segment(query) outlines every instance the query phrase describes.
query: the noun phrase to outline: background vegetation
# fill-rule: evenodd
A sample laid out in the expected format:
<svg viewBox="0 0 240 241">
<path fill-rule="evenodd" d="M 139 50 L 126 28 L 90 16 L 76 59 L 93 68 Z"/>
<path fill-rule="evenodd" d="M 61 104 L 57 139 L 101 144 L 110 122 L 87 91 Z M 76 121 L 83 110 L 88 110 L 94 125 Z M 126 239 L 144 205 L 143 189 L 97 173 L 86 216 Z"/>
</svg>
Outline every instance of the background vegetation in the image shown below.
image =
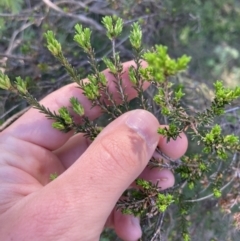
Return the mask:
<svg viewBox="0 0 240 241">
<path fill-rule="evenodd" d="M 130 49 L 130 44 L 127 39 L 129 33 L 128 28 L 133 21 L 139 21 L 143 30 L 143 40 L 146 49 L 156 44 L 162 44 L 168 46 L 170 55 L 176 57 L 187 54 L 193 57 L 187 73 L 178 77 L 175 81 L 184 85 L 184 90 L 188 93 L 182 103 L 192 109 L 203 109 L 208 105 L 212 95 L 212 83 L 217 79 L 223 80 L 225 84 L 231 87 L 240 86 L 240 60 L 239 56 L 240 44 L 240 2 L 236 0 L 162 0 L 85 0 L 81 1 L 73 0 L 64 1 L 58 0 L 54 1 L 46 0 L 39 1 L 35 0 L 0 0 L 0 70 L 9 75 L 12 79 L 16 76 L 20 76 L 28 81 L 32 93 L 39 99 L 58 88 L 70 82 L 70 79 L 64 70 L 47 50 L 44 34 L 48 29 L 55 32 L 57 38 L 62 44 L 65 55 L 74 66 L 81 71 L 83 78 L 89 73 L 89 66 L 85 55 L 72 40 L 74 32 L 74 24 L 80 23 L 94 30 L 92 41 L 100 66 L 102 57 L 111 54 L 111 47 L 106 37 L 101 21 L 103 16 L 112 14 L 120 16 L 124 19 L 125 30 L 116 43 L 117 48 L 123 61 L 132 59 L 132 53 Z M 234 184 L 237 191 L 235 196 L 226 196 L 218 201 L 207 199 L 193 207 L 189 216 L 190 230 L 194 240 L 218 241 L 239 240 L 240 235 L 234 225 L 234 219 L 231 213 L 239 213 L 240 194 L 239 177 Z M 0 91 L 0 122 L 3 123 L 26 108 L 27 104 L 16 96 L 7 92 Z M 217 120 L 226 133 L 233 133 L 239 136 L 240 132 L 240 101 L 227 109 L 225 115 Z M 173 206 L 165 216 L 164 235 L 166 240 L 180 240 L 179 224 L 181 223 L 181 216 L 177 220 L 172 218 L 175 211 Z M 108 231 L 103 234 L 102 241 L 119 240 Z M 239 153 L 233 157 L 240 168 Z M 198 146 L 192 145 L 188 151 L 194 153 Z M 149 89 L 147 93 L 151 96 L 154 90 Z M 4 124 L 0 127 L 4 128 Z"/>
</svg>

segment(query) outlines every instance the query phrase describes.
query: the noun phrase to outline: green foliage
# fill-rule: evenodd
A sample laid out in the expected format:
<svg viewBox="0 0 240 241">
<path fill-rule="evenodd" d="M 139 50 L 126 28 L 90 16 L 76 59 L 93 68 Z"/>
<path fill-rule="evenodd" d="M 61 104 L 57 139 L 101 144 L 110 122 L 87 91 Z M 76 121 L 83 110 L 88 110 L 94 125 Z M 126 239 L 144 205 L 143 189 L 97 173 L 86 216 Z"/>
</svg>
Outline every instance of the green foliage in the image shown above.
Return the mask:
<svg viewBox="0 0 240 241">
<path fill-rule="evenodd" d="M 216 188 L 214 188 L 213 191 L 213 193 L 216 198 L 220 198 L 221 196 L 222 195 L 220 190 Z"/>
<path fill-rule="evenodd" d="M 65 123 L 69 125 L 73 123 L 72 117 L 71 117 L 69 112 L 67 108 L 65 107 L 61 107 L 58 111 L 60 115 L 61 118 L 63 118 Z"/>
<path fill-rule="evenodd" d="M 70 102 L 72 105 L 73 111 L 80 116 L 83 116 L 84 114 L 84 109 L 83 107 L 79 102 L 77 98 L 72 97 L 71 99 L 70 97 Z"/>
<path fill-rule="evenodd" d="M 191 239 L 190 240 L 190 235 L 187 233 L 183 233 L 183 240 L 186 241 L 190 241 Z"/>
<path fill-rule="evenodd" d="M 160 83 L 165 81 L 167 77 L 175 75 L 179 72 L 185 70 L 186 70 L 187 67 L 189 62 L 190 62 L 191 58 L 185 55 L 184 55 L 180 58 L 176 60 L 175 60 L 171 58 L 170 57 L 167 52 L 168 48 L 166 46 L 158 45 L 160 46 L 155 46 L 155 47 L 154 51 L 148 52 L 147 52 L 143 55 L 144 59 L 148 62 L 149 66 L 148 69 L 150 73 L 150 74 L 155 81 L 160 82 Z"/>
<path fill-rule="evenodd" d="M 6 90 L 10 90 L 11 87 L 11 83 L 9 77 L 1 72 L 0 73 L 0 88 Z"/>
<path fill-rule="evenodd" d="M 130 34 L 129 39 L 133 48 L 137 49 L 136 50 L 140 49 L 142 42 L 142 33 L 139 23 L 133 23 L 132 28 L 132 30 Z"/>
<path fill-rule="evenodd" d="M 2 7 L 8 10 L 13 13 L 16 13 L 20 11 L 23 3 L 23 0 L 1 0 L 0 5 L 0 7 Z"/>
<path fill-rule="evenodd" d="M 172 204 L 174 202 L 174 198 L 173 195 L 169 194 L 166 195 L 159 193 L 157 196 L 156 204 L 159 211 L 160 212 L 165 212 L 171 203 Z"/>
<path fill-rule="evenodd" d="M 141 187 L 146 190 L 149 190 L 151 187 L 151 183 L 143 179 L 137 179 L 135 182 L 137 183 L 135 184 Z"/>
<path fill-rule="evenodd" d="M 45 35 L 47 42 L 47 47 L 50 52 L 56 57 L 61 56 L 62 54 L 62 50 L 61 45 L 56 39 L 53 32 L 51 31 L 47 31 L 45 34 Z"/>
<path fill-rule="evenodd" d="M 204 179 L 207 179 L 211 192 L 208 197 L 220 198 L 225 187 L 231 184 L 223 186 L 226 180 L 224 172 L 217 171 L 211 178 L 210 174 L 216 165 L 222 165 L 222 160 L 228 161 L 229 156 L 240 151 L 239 138 L 233 134 L 225 135 L 218 124 L 212 125 L 215 117 L 224 113 L 224 108 L 240 96 L 240 86 L 234 89 L 224 88 L 223 83 L 218 81 L 214 84 L 215 95 L 208 108 L 202 111 L 189 112 L 182 104 L 183 99 L 186 95 L 182 86 L 175 87 L 173 80 L 175 76 L 180 76 L 182 72 L 187 70 L 191 58 L 185 55 L 178 58 L 172 58 L 168 52 L 168 47 L 161 45 L 156 45 L 150 50 L 144 51 L 142 44 L 143 34 L 139 23 L 132 23 L 130 31 L 129 40 L 134 52 L 135 67 L 129 67 L 129 76 L 137 95 L 138 107 L 154 113 L 153 107 L 143 93 L 143 83 L 147 80 L 157 91 L 152 98 L 154 105 L 158 106 L 163 117 L 168 120 L 169 126 L 155 130 L 169 141 L 178 139 L 181 132 L 187 132 L 190 138 L 195 141 L 199 147 L 199 154 L 185 156 L 180 160 L 174 160 L 164 154 L 157 148 L 149 163 L 152 168 L 167 168 L 178 174 L 178 183 L 172 188 L 162 191 L 158 185 L 142 179 L 137 179 L 135 182 L 139 189 L 129 189 L 124 192 L 123 197 L 117 204 L 117 208 L 126 214 L 130 214 L 151 220 L 157 217 L 161 219 L 168 210 L 170 205 L 174 203 L 178 208 L 178 212 L 182 219 L 182 237 L 184 241 L 191 240 L 188 231 L 189 224 L 187 220 L 187 216 L 191 207 L 187 204 L 195 202 L 196 195 L 193 193 L 200 188 Z M 105 16 L 102 21 L 106 30 L 106 34 L 112 45 L 112 56 L 102 58 L 101 64 L 106 66 L 114 77 L 114 83 L 119 95 L 120 103 L 115 100 L 108 87 L 107 80 L 103 73 L 99 71 L 99 65 L 91 41 L 92 30 L 77 24 L 75 28 L 74 40 L 87 56 L 92 70 L 88 77 L 88 81 L 84 81 L 78 71 L 72 66 L 64 55 L 62 44 L 55 37 L 52 31 L 48 31 L 45 35 L 48 49 L 61 64 L 74 82 L 78 85 L 82 92 L 91 103 L 92 107 L 96 106 L 101 109 L 102 113 L 107 114 L 111 121 L 133 108 L 130 104 L 122 81 L 123 69 L 120 54 L 116 52 L 116 42 L 123 30 L 123 20 L 115 16 Z M 81 119 L 81 124 L 76 123 L 68 107 L 61 107 L 56 114 L 43 106 L 28 92 L 26 82 L 18 76 L 13 85 L 7 75 L 0 74 L 0 87 L 18 94 L 47 117 L 53 121 L 52 127 L 64 132 L 72 130 L 76 133 L 81 132 L 93 141 L 104 127 L 99 127 L 85 115 L 85 111 L 79 100 L 74 97 L 70 98 L 70 107 Z M 182 193 L 186 183 L 191 195 L 185 197 Z M 148 68 L 142 68 L 141 63 L 143 58 L 148 64 Z M 157 233 L 153 235 L 147 235 L 145 240 L 150 240 L 150 236 L 158 238 Z M 232 166 L 228 170 L 235 178 Z M 55 179 L 54 173 L 50 178 Z M 206 197 L 200 197 L 200 201 Z M 156 227 L 159 231 L 162 227 Z M 158 225 L 162 225 L 159 220 Z"/>
<path fill-rule="evenodd" d="M 103 58 L 104 63 L 106 66 L 111 72 L 111 73 L 116 74 L 117 72 L 116 66 L 114 64 L 110 59 L 105 56 Z"/>
<path fill-rule="evenodd" d="M 85 52 L 88 52 L 91 48 L 90 37 L 91 39 L 91 30 L 88 28 L 83 28 L 82 25 L 77 24 L 75 27 L 76 33 L 74 37 L 74 41 L 76 41 L 79 45 Z"/>
<path fill-rule="evenodd" d="M 58 176 L 58 174 L 57 173 L 54 173 L 50 174 L 50 178 L 49 176 L 50 181 L 51 181 L 55 180 Z"/>
<path fill-rule="evenodd" d="M 104 16 L 102 22 L 107 31 L 107 35 L 110 40 L 112 40 L 116 38 L 122 33 L 123 25 L 123 20 L 120 18 L 116 16 Z"/>
<path fill-rule="evenodd" d="M 15 82 L 17 90 L 18 90 L 20 94 L 25 95 L 27 92 L 27 82 L 25 81 L 20 77 L 16 77 L 16 82 Z"/>
<path fill-rule="evenodd" d="M 73 67 L 64 56 L 62 52 L 62 48 L 60 42 L 56 40 L 56 39 L 53 32 L 52 31 L 48 31 L 45 33 L 45 37 L 47 41 L 47 47 L 54 57 L 58 59 L 60 62 L 65 68 L 68 73 L 75 82 L 79 81 L 79 76 L 78 76 L 76 71 Z"/>
<path fill-rule="evenodd" d="M 223 87 L 223 83 L 220 81 L 216 81 L 215 85 L 214 83 L 215 90 L 215 94 L 216 96 L 214 100 L 212 108 L 214 109 L 216 115 L 217 114 L 221 114 L 223 113 L 223 109 L 221 112 L 221 108 L 222 108 L 227 104 L 228 104 L 234 100 L 234 99 L 239 98 L 240 92 L 240 87 L 237 87 L 233 90 L 226 88 Z"/>
<path fill-rule="evenodd" d="M 221 128 L 219 125 L 215 125 L 208 134 L 207 132 L 206 134 L 202 139 L 205 145 L 205 147 L 203 151 L 207 153 L 214 151 L 216 151 L 217 154 L 219 158 L 226 159 L 227 157 L 226 150 L 240 150 L 239 139 L 237 136 L 232 135 L 222 136 L 221 133 Z"/>
</svg>

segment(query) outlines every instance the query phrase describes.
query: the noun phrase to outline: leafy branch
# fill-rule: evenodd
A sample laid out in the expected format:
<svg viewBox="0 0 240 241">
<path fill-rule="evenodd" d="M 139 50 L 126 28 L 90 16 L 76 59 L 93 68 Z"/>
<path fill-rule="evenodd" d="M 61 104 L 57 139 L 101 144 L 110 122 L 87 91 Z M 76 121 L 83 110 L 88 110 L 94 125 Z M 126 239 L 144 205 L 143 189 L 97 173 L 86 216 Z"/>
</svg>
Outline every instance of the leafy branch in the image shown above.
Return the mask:
<svg viewBox="0 0 240 241">
<path fill-rule="evenodd" d="M 153 168 L 167 168 L 175 172 L 178 176 L 179 182 L 173 187 L 164 191 L 155 184 L 138 178 L 135 182 L 139 189 L 130 189 L 124 192 L 123 197 L 117 204 L 117 208 L 126 214 L 131 214 L 152 220 L 156 220 L 154 231 L 149 235 L 144 235 L 146 240 L 161 240 L 161 228 L 163 224 L 165 215 L 171 205 L 177 205 L 182 221 L 182 237 L 184 241 L 190 241 L 188 230 L 189 225 L 186 217 L 191 207 L 190 203 L 201 201 L 203 198 L 186 198 L 182 193 L 186 185 L 189 189 L 193 191 L 200 187 L 203 188 L 203 183 L 207 182 L 207 189 L 211 189 L 210 193 L 204 197 L 209 198 L 221 198 L 225 188 L 230 186 L 238 176 L 234 175 L 240 167 L 238 161 L 230 163 L 224 172 L 220 167 L 213 177 L 211 173 L 216 165 L 221 166 L 228 162 L 230 155 L 238 155 L 240 151 L 239 138 L 232 134 L 224 135 L 220 125 L 216 124 L 210 129 L 209 125 L 213 123 L 216 116 L 224 114 L 224 108 L 240 96 L 240 86 L 234 89 L 224 88 L 222 81 L 216 81 L 214 85 L 215 91 L 215 96 L 210 105 L 206 110 L 192 114 L 182 106 L 182 100 L 185 95 L 182 87 L 175 86 L 171 78 L 186 70 L 191 58 L 185 55 L 175 59 L 169 57 L 167 46 L 157 45 L 150 50 L 144 51 L 142 44 L 142 31 L 139 23 L 132 23 L 129 40 L 133 50 L 135 65 L 129 68 L 129 78 L 137 94 L 137 98 L 140 108 L 153 112 L 152 106 L 148 104 L 148 98 L 144 95 L 143 84 L 148 82 L 157 88 L 157 94 L 151 98 L 160 107 L 161 113 L 169 122 L 169 126 L 155 130 L 161 135 L 165 137 L 167 141 L 174 140 L 183 132 L 187 132 L 190 138 L 198 144 L 201 153 L 190 155 L 186 155 L 180 160 L 174 160 L 163 153 L 157 148 L 153 156 L 149 162 L 149 166 Z M 110 90 L 105 75 L 100 71 L 91 42 L 91 30 L 79 24 L 75 26 L 74 40 L 83 51 L 87 54 L 92 73 L 88 75 L 88 80 L 82 80 L 79 74 L 64 56 L 61 45 L 56 39 L 52 31 L 48 31 L 45 35 L 47 43 L 47 47 L 52 54 L 64 67 L 66 71 L 82 92 L 91 103 L 92 107 L 97 106 L 113 120 L 133 108 L 130 104 L 123 82 L 123 67 L 120 56 L 116 48 L 116 42 L 123 31 L 123 20 L 115 16 L 107 16 L 103 18 L 102 23 L 106 30 L 106 34 L 112 46 L 112 58 L 103 57 L 102 61 L 109 70 L 113 77 L 115 86 L 120 102 L 116 100 Z M 13 84 L 7 75 L 0 73 L 0 88 L 17 93 L 31 105 L 42 113 L 49 119 L 53 120 L 52 127 L 66 133 L 72 129 L 75 133 L 81 132 L 93 141 L 103 128 L 87 118 L 83 107 L 76 97 L 71 97 L 69 101 L 71 107 L 61 107 L 56 114 L 41 104 L 28 92 L 26 82 L 18 76 Z M 81 123 L 76 123 L 72 113 L 81 117 Z M 142 65 L 144 60 L 148 64 L 145 69 Z M 49 178 L 54 179 L 55 174 Z"/>
</svg>

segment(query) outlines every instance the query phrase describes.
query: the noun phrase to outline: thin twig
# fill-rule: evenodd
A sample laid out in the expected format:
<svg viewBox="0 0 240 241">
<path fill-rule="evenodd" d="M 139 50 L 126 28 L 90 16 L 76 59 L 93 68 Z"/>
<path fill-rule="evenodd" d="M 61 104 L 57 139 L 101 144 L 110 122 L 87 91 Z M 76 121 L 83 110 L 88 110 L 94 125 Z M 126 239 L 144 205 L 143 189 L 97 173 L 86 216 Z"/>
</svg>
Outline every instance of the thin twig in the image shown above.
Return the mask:
<svg viewBox="0 0 240 241">
<path fill-rule="evenodd" d="M 210 194 L 204 197 L 198 199 L 190 200 L 184 200 L 184 202 L 192 202 L 190 203 L 195 202 L 197 202 L 205 200 L 214 196 L 213 192 L 212 194 Z M 226 188 L 234 181 L 235 177 L 235 175 L 233 175 L 232 179 L 221 188 L 220 191 L 222 191 Z"/>
<path fill-rule="evenodd" d="M 11 112 L 17 108 L 20 104 L 18 104 L 12 107 L 1 115 L 0 118 L 1 119 L 2 119 Z"/>
<path fill-rule="evenodd" d="M 15 114 L 5 121 L 0 127 L 0 132 L 1 132 L 9 126 L 16 120 L 21 116 L 27 111 L 31 108 L 29 107 L 28 107 L 24 109 Z"/>
<path fill-rule="evenodd" d="M 73 18 L 77 19 L 81 22 L 89 25 L 93 27 L 97 30 L 99 31 L 103 31 L 105 29 L 102 26 L 92 19 L 87 17 L 83 15 L 76 15 L 71 13 L 67 13 L 65 12 L 60 8 L 52 2 L 48 0 L 43 0 L 44 3 L 50 8 L 56 11 L 57 12 L 61 13 L 63 15 Z"/>
<path fill-rule="evenodd" d="M 171 158 L 165 154 L 158 148 L 156 148 L 155 153 L 156 153 L 161 156 L 161 157 L 165 159 L 175 166 L 178 166 L 182 164 L 182 161 L 179 159 L 175 160 Z"/>
<path fill-rule="evenodd" d="M 116 15 L 117 13 L 117 12 L 113 10 L 108 8 L 108 6 L 107 5 L 105 9 L 100 9 L 99 6 L 92 5 L 91 2 L 85 3 L 84 3 L 81 1 L 62 0 L 62 1 L 55 2 L 56 5 L 67 4 L 77 5 L 81 8 L 84 9 L 88 9 L 88 12 L 93 13 L 104 15 Z M 101 8 L 102 6 L 104 4 L 101 4 Z"/>
<path fill-rule="evenodd" d="M 233 107 L 235 108 L 231 108 L 227 110 L 225 110 L 225 113 L 227 113 L 235 111 L 240 109 L 240 107 Z"/>
<path fill-rule="evenodd" d="M 156 224 L 156 228 L 154 234 L 151 239 L 151 241 L 155 241 L 157 240 L 161 241 L 161 230 L 163 222 L 164 216 L 165 216 L 165 212 L 161 213 L 160 213 L 158 217 L 157 223 Z"/>
<path fill-rule="evenodd" d="M 28 61 L 33 61 L 33 59 L 28 57 L 18 56 L 18 55 L 4 54 L 0 53 L 0 57 L 4 57 L 14 59 Z"/>
<path fill-rule="evenodd" d="M 20 41 L 16 44 L 15 40 L 18 34 L 20 33 L 35 23 L 29 22 L 31 23 L 27 23 L 23 25 L 17 30 L 13 32 L 10 42 L 6 51 L 5 50 L 5 55 L 7 55 L 11 54 L 11 53 L 14 49 L 15 48 L 17 47 L 20 42 Z M 5 62 L 6 64 L 8 58 L 6 57 L 4 57 L 0 62 L 3 64 L 1 65 L 5 65 Z M 5 70 L 2 68 L 0 68 L 0 69 L 4 74 Z"/>
</svg>

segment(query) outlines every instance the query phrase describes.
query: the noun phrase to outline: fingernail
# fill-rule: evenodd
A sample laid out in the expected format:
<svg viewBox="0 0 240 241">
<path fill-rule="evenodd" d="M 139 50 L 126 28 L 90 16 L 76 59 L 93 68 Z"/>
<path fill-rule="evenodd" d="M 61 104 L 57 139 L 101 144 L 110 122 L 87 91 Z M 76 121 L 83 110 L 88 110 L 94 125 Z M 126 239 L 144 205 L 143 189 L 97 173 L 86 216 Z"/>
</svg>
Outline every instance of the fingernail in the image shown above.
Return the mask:
<svg viewBox="0 0 240 241">
<path fill-rule="evenodd" d="M 145 140 L 147 144 L 151 149 L 151 151 L 155 149 L 157 144 L 158 144 L 159 139 L 159 135 L 157 133 L 157 129 L 159 125 L 158 121 L 157 120 L 151 113 L 144 110 L 135 110 L 137 111 L 132 111 L 129 115 L 126 120 L 126 124 L 132 129 L 137 132 L 139 136 L 141 136 L 143 140 Z"/>
</svg>

